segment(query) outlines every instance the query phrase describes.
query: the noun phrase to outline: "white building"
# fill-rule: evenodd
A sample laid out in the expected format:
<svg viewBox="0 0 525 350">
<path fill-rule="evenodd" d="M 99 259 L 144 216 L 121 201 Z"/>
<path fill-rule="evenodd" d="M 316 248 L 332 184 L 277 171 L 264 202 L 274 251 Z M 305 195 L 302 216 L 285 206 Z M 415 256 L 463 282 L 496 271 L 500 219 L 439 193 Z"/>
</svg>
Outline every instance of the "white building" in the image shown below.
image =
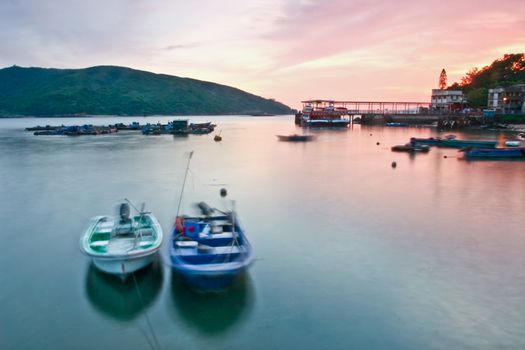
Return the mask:
<svg viewBox="0 0 525 350">
<path fill-rule="evenodd" d="M 467 104 L 466 98 L 461 90 L 452 90 L 432 89 L 431 104 L 431 109 L 445 112 L 456 111 L 462 110 Z"/>
</svg>

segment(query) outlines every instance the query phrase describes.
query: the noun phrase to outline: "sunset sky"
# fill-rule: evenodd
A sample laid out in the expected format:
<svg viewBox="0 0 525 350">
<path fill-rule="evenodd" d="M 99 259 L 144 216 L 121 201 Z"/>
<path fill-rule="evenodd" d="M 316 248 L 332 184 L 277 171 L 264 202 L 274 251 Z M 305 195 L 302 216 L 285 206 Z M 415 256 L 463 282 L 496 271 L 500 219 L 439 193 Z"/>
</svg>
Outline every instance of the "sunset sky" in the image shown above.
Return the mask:
<svg viewBox="0 0 525 350">
<path fill-rule="evenodd" d="M 72 0 L 2 0 L 0 4 L 0 68 L 14 65 L 65 68 L 80 68 L 98 65 L 116 65 L 215 82 L 232 86 L 269 98 L 274 98 L 297 109 L 302 99 L 321 98 L 356 100 L 429 101 L 431 88 L 437 88 L 439 73 L 443 67 L 447 70 L 450 85 L 472 67 L 483 67 L 504 54 L 525 52 L 525 0 L 476 1 L 470 0 L 443 1 L 429 0 L 325 0 L 204 0 L 188 1 L 166 0 L 112 0 L 98 1 Z"/>
</svg>

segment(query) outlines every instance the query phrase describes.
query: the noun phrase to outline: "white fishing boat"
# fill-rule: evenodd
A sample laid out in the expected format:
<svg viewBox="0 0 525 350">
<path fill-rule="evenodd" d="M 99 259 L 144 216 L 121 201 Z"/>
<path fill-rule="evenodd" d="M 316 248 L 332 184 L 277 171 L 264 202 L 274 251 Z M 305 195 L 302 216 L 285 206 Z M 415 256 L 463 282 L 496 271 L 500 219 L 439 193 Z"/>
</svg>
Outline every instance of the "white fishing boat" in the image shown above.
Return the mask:
<svg viewBox="0 0 525 350">
<path fill-rule="evenodd" d="M 123 276 L 145 267 L 151 263 L 161 246 L 163 237 L 162 229 L 156 218 L 150 213 L 140 210 L 137 216 L 130 217 L 130 208 L 128 203 L 121 203 L 118 217 L 104 216 L 97 216 L 92 218 L 89 226 L 82 237 L 80 243 L 82 251 L 93 259 L 94 265 L 103 272 Z"/>
</svg>

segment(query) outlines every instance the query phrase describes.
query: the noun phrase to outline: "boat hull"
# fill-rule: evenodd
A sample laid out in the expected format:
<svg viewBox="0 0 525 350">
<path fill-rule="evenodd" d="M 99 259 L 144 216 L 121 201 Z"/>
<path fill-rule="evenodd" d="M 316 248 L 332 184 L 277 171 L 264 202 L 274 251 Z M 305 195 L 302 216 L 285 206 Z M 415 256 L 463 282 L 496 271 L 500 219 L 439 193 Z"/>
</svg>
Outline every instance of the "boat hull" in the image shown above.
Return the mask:
<svg viewBox="0 0 525 350">
<path fill-rule="evenodd" d="M 460 140 L 452 139 L 450 140 L 444 139 L 439 142 L 438 147 L 459 148 L 464 148 L 468 147 L 483 148 L 489 149 L 492 148 L 496 148 L 498 141 L 469 140 Z"/>
<path fill-rule="evenodd" d="M 344 128 L 349 126 L 350 122 L 351 121 L 345 120 L 303 120 L 302 125 L 302 126 L 309 127 L 317 127 Z"/>
<path fill-rule="evenodd" d="M 131 259 L 127 258 L 116 258 L 112 259 L 98 258 L 93 258 L 93 262 L 96 267 L 100 270 L 106 273 L 111 274 L 124 276 L 144 268 L 153 262 L 156 252 L 149 255 Z"/>
<path fill-rule="evenodd" d="M 417 145 L 412 144 L 408 143 L 410 144 L 402 145 L 398 145 L 391 147 L 391 150 L 395 152 L 407 152 L 411 153 L 420 152 L 425 153 L 429 152 L 429 148 L 430 149 L 428 145 L 423 145 L 415 144 Z"/>
<path fill-rule="evenodd" d="M 500 159 L 514 159 L 525 160 L 525 148 L 505 148 L 491 149 L 475 148 L 464 150 L 464 155 L 466 159 L 472 160 L 479 159 L 493 159 L 491 160 Z"/>
<path fill-rule="evenodd" d="M 314 140 L 314 136 L 312 135 L 277 135 L 279 141 L 292 142 L 306 142 Z"/>
<path fill-rule="evenodd" d="M 249 266 L 248 265 L 241 268 L 229 272 L 223 271 L 211 272 L 211 271 L 199 273 L 183 269 L 172 268 L 183 280 L 187 284 L 196 290 L 207 291 L 222 291 L 227 289 L 234 284 L 237 279 L 246 272 Z"/>
</svg>

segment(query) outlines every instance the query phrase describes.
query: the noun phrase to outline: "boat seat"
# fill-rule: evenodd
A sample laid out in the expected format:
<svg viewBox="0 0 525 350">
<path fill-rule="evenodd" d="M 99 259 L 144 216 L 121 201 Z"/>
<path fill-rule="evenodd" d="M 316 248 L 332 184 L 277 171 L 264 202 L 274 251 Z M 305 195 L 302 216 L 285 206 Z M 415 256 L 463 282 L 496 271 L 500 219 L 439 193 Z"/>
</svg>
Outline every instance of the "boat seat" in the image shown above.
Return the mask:
<svg viewBox="0 0 525 350">
<path fill-rule="evenodd" d="M 95 241 L 90 243 L 90 246 L 93 247 L 100 247 L 107 246 L 109 244 L 109 240 L 101 240 L 99 241 Z"/>
<path fill-rule="evenodd" d="M 240 256 L 243 251 L 240 247 L 236 246 L 222 246 L 220 247 L 213 247 L 213 249 L 208 250 L 204 251 L 200 251 L 193 249 L 181 249 L 178 253 L 182 259 L 191 264 L 211 264 L 219 262 L 223 262 L 226 260 L 231 261 L 235 260 Z"/>
<path fill-rule="evenodd" d="M 196 241 L 176 241 L 175 243 L 177 247 L 182 248 L 195 248 L 198 246 L 198 242 Z"/>
<path fill-rule="evenodd" d="M 98 224 L 97 229 L 98 227 L 97 231 L 100 232 L 111 232 L 111 231 L 113 227 L 113 222 L 111 221 L 102 221 Z"/>
<path fill-rule="evenodd" d="M 151 228 L 141 228 L 143 229 L 139 229 L 135 232 L 137 232 L 137 235 L 142 236 L 153 236 L 154 230 Z"/>
<path fill-rule="evenodd" d="M 223 232 L 221 233 L 213 234 L 205 236 L 199 237 L 198 241 L 202 244 L 214 247 L 223 246 L 227 246 L 231 245 L 233 238 L 233 233 L 231 232 Z"/>
</svg>

